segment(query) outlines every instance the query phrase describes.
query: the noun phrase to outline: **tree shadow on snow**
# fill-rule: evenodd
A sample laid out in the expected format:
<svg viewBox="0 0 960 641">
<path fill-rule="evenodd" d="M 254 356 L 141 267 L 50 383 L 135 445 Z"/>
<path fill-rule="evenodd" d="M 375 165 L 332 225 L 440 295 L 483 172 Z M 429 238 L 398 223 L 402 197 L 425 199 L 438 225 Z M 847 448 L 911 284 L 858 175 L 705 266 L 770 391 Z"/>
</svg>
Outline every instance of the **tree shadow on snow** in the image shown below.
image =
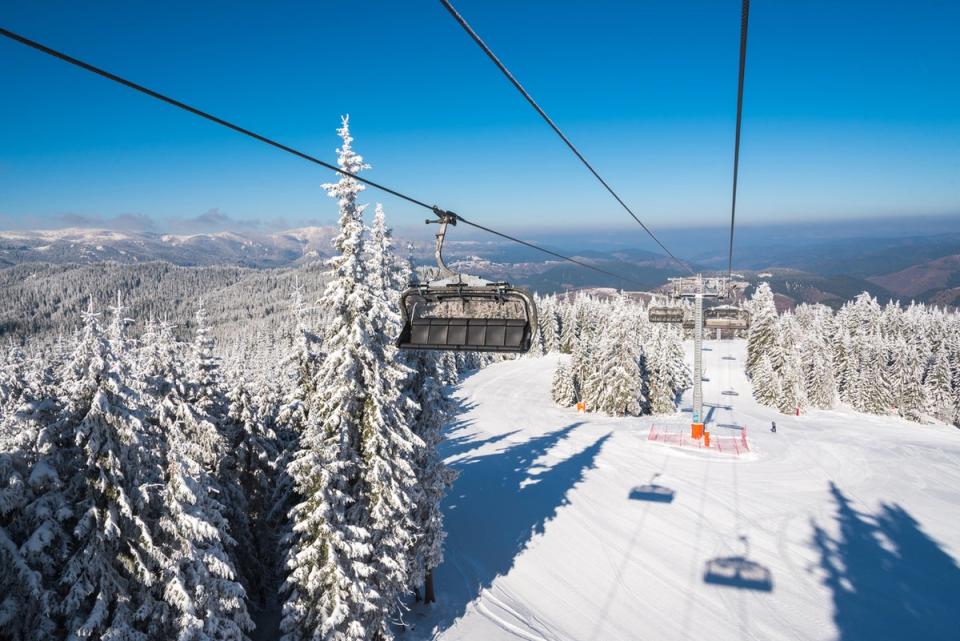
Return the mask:
<svg viewBox="0 0 960 641">
<path fill-rule="evenodd" d="M 824 582 L 833 592 L 834 618 L 839 634 L 838 641 L 872 641 L 914 638 L 955 641 L 960 638 L 960 618 L 956 602 L 960 589 L 960 566 L 938 543 L 923 532 L 918 522 L 899 505 L 881 503 L 879 511 L 871 515 L 857 510 L 841 490 L 831 483 L 830 490 L 837 505 L 838 537 L 833 538 L 814 522 L 814 546 L 820 554 L 820 566 L 825 574 Z"/>
<path fill-rule="evenodd" d="M 438 632 L 444 630 L 465 613 L 468 605 L 499 576 L 508 574 L 518 556 L 528 545 L 534 536 L 543 533 L 546 523 L 555 517 L 559 508 L 568 503 L 567 493 L 583 479 L 585 472 L 594 467 L 596 458 L 610 434 L 603 436 L 585 448 L 556 463 L 537 463 L 538 459 L 563 443 L 574 429 L 583 424 L 578 422 L 517 444 L 511 444 L 496 452 L 467 457 L 455 463 L 460 475 L 444 502 L 445 528 L 447 532 L 446 559 L 436 571 L 438 601 L 433 612 L 427 615 Z M 473 449 L 477 442 L 455 441 L 443 447 L 445 457 L 455 450 Z M 486 439 L 487 443 L 505 439 L 505 435 Z M 431 635 L 429 630 L 416 636 Z"/>
</svg>

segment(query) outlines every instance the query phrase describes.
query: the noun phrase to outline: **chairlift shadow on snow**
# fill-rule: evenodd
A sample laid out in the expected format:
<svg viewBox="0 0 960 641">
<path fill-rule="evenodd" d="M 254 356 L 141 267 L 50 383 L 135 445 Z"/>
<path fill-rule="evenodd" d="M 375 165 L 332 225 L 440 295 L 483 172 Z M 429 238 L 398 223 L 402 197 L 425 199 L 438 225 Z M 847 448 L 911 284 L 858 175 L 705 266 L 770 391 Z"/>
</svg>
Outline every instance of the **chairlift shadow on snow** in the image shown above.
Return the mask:
<svg viewBox="0 0 960 641">
<path fill-rule="evenodd" d="M 629 494 L 629 499 L 652 502 L 671 503 L 674 499 L 675 495 L 675 491 L 667 487 L 654 482 L 660 474 L 655 472 L 649 483 L 634 487 Z"/>
<path fill-rule="evenodd" d="M 764 592 L 771 592 L 773 588 L 772 574 L 769 569 L 757 562 L 749 559 L 749 540 L 746 534 L 742 534 L 738 537 L 743 546 L 743 554 L 716 558 L 707 562 L 704 571 L 703 579 L 705 583 L 710 584 Z"/>
<path fill-rule="evenodd" d="M 719 428 L 724 428 L 737 430 L 742 431 L 744 428 L 744 426 L 730 423 L 722 423 L 715 426 Z"/>
<path fill-rule="evenodd" d="M 771 592 L 773 588 L 772 574 L 769 569 L 758 563 L 747 559 L 743 556 L 732 556 L 718 558 L 708 561 L 705 568 L 703 579 L 705 583 L 711 584 L 765 592 Z"/>
<path fill-rule="evenodd" d="M 878 510 L 872 514 L 862 511 L 832 482 L 830 492 L 837 508 L 835 536 L 813 521 L 813 546 L 820 555 L 819 567 L 825 584 L 833 593 L 834 616 L 839 641 L 871 641 L 902 639 L 919 636 L 928 641 L 955 641 L 960 638 L 960 624 L 957 613 L 956 596 L 960 591 L 960 567 L 955 559 L 935 540 L 925 533 L 916 519 L 900 505 L 881 502 Z"/>
<path fill-rule="evenodd" d="M 435 571 L 438 602 L 432 607 L 415 606 L 409 618 L 417 627 L 406 631 L 404 639 L 435 638 L 436 634 L 446 629 L 465 613 L 469 605 L 500 576 L 509 573 L 515 561 L 534 537 L 543 533 L 547 524 L 568 501 L 569 492 L 583 480 L 585 473 L 594 467 L 597 456 L 611 434 L 601 436 L 578 451 L 555 463 L 550 453 L 584 423 L 576 422 L 518 443 L 506 440 L 516 431 L 478 441 L 458 433 L 470 424 L 465 423 L 453 429 L 441 451 L 445 458 L 460 454 L 467 454 L 451 464 L 460 474 L 444 501 L 444 519 L 447 534 L 445 560 Z M 496 451 L 473 453 L 480 445 L 503 443 Z"/>
</svg>

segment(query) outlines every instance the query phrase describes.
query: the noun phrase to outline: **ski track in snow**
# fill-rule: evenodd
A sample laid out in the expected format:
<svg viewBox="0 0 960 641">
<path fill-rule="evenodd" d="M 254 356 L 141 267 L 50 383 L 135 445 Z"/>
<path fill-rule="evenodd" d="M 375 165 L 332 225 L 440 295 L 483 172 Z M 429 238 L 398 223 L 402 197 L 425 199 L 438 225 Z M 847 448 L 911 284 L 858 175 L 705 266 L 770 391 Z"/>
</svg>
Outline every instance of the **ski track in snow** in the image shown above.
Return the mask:
<svg viewBox="0 0 960 641">
<path fill-rule="evenodd" d="M 445 504 L 447 530 L 446 561 L 437 571 L 438 603 L 429 609 L 415 608 L 406 619 L 415 625 L 399 638 L 453 640 L 594 641 L 620 639 L 800 640 L 960 639 L 960 625 L 949 601 L 960 589 L 960 530 L 960 430 L 942 425 L 923 425 L 844 410 L 816 411 L 794 418 L 756 404 L 743 371 L 744 341 L 704 342 L 704 401 L 713 407 L 707 428 L 714 436 L 740 434 L 719 424 L 746 426 L 752 454 L 740 458 L 647 442 L 650 425 L 689 429 L 690 392 L 674 417 L 609 418 L 557 407 L 548 393 L 558 355 L 499 363 L 468 376 L 456 392 L 465 410 L 450 430 L 445 454 L 461 473 Z M 735 586 L 705 582 L 705 567 L 711 559 L 742 556 L 770 572 L 772 587 L 741 581 Z M 671 503 L 630 499 L 631 488 L 655 482 L 675 492 Z M 837 543 L 817 546 L 815 527 Z M 831 586 L 825 567 L 827 560 L 840 570 Z M 777 422 L 778 434 L 769 433 L 771 419 Z"/>
</svg>

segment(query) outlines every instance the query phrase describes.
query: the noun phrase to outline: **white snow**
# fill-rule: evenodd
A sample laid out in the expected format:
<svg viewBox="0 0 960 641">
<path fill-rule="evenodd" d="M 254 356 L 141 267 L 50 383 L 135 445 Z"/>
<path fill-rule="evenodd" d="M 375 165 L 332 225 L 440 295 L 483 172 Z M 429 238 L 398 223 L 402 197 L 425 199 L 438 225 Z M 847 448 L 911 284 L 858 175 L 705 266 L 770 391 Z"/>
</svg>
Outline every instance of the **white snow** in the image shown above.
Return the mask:
<svg viewBox="0 0 960 641">
<path fill-rule="evenodd" d="M 689 425 L 689 396 L 676 417 L 609 418 L 557 407 L 550 399 L 551 374 L 561 356 L 497 363 L 468 377 L 457 392 L 465 410 L 450 432 L 446 453 L 461 473 L 446 501 L 446 560 L 437 571 L 438 603 L 431 609 L 415 608 L 406 618 L 415 628 L 399 638 L 492 641 L 506 639 L 598 641 L 616 639 L 798 640 L 803 639 L 960 639 L 953 600 L 960 586 L 960 528 L 960 430 L 943 425 L 925 425 L 849 411 L 814 411 L 796 418 L 755 404 L 744 372 L 745 342 L 706 342 L 704 397 L 710 407 L 707 428 L 714 434 L 739 432 L 722 424 L 746 426 L 754 456 L 740 459 L 646 442 L 650 424 Z M 705 578 L 708 561 L 745 556 L 740 578 L 730 574 L 731 562 L 713 564 L 716 572 Z M 778 433 L 769 432 L 770 421 L 777 421 Z"/>
</svg>

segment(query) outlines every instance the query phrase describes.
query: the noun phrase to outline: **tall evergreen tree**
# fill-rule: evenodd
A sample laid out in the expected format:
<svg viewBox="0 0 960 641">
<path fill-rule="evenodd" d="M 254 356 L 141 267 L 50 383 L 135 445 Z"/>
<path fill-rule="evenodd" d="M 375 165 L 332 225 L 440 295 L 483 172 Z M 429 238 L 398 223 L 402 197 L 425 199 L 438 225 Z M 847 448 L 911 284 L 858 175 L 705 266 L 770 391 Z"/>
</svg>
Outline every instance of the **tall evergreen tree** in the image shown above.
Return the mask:
<svg viewBox="0 0 960 641">
<path fill-rule="evenodd" d="M 371 288 L 364 259 L 362 211 L 356 200 L 364 186 L 350 176 L 344 176 L 325 188 L 339 201 L 341 230 L 334 242 L 338 254 L 328 262 L 333 274 L 320 303 L 333 314 L 324 339 L 325 359 L 318 369 L 316 391 L 310 401 L 309 421 L 301 437 L 301 451 L 288 467 L 302 501 L 292 509 L 293 537 L 289 553 L 282 629 L 287 640 L 314 639 L 361 640 L 390 637 L 389 616 L 410 580 L 410 552 L 414 543 L 412 511 L 417 483 L 413 462 L 420 441 L 407 427 L 401 405 L 401 386 L 409 371 L 397 362 L 394 346 L 385 339 L 386 316 L 384 298 Z M 352 147 L 348 119 L 343 118 L 338 166 L 354 174 L 368 167 Z"/>
<path fill-rule="evenodd" d="M 774 354 L 778 339 L 777 314 L 772 291 L 766 282 L 762 282 L 757 288 L 752 298 L 751 307 L 753 311 L 747 343 L 747 354 L 746 369 L 751 376 L 765 353 L 770 359 L 773 366 L 779 359 Z"/>
</svg>

